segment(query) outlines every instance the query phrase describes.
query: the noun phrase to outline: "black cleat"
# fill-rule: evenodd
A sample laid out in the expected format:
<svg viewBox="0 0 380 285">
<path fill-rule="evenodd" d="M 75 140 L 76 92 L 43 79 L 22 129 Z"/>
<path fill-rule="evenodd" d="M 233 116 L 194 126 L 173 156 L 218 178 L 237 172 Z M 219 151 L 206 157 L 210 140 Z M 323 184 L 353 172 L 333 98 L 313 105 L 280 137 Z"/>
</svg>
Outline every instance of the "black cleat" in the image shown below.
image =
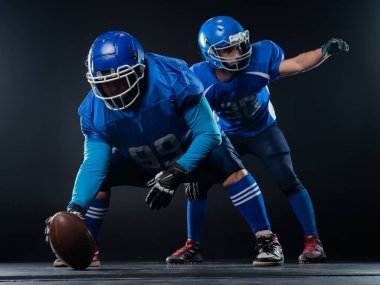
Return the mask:
<svg viewBox="0 0 380 285">
<path fill-rule="evenodd" d="M 326 253 L 324 251 L 322 243 L 317 235 L 313 234 L 308 236 L 305 235 L 305 246 L 304 250 L 300 256 L 298 258 L 298 263 L 303 264 L 314 263 L 318 263 L 326 261 L 327 259 Z"/>
<path fill-rule="evenodd" d="M 174 252 L 173 254 L 166 258 L 166 263 L 171 264 L 175 264 L 194 263 L 199 263 L 203 261 L 203 259 L 200 253 L 199 242 L 197 242 L 193 240 L 187 240 L 184 247 L 181 248 Z"/>
<path fill-rule="evenodd" d="M 284 258 L 281 245 L 278 240 L 277 236 L 270 232 L 267 234 L 262 234 L 256 235 L 256 239 L 258 254 L 253 262 L 253 266 L 275 266 L 284 264 Z"/>
</svg>

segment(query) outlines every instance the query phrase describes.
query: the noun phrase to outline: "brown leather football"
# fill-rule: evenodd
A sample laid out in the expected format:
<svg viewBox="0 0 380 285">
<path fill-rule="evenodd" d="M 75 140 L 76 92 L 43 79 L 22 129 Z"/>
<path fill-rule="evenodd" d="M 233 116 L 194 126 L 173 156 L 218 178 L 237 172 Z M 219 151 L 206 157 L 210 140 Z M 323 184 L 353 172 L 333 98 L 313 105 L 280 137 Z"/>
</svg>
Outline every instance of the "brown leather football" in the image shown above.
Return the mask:
<svg viewBox="0 0 380 285">
<path fill-rule="evenodd" d="M 75 269 L 84 269 L 90 265 L 95 253 L 95 241 L 93 236 L 82 219 L 71 213 L 64 211 L 62 211 L 55 214 L 51 220 L 49 232 L 49 241 L 52 249 L 56 256 L 69 266 Z"/>
</svg>

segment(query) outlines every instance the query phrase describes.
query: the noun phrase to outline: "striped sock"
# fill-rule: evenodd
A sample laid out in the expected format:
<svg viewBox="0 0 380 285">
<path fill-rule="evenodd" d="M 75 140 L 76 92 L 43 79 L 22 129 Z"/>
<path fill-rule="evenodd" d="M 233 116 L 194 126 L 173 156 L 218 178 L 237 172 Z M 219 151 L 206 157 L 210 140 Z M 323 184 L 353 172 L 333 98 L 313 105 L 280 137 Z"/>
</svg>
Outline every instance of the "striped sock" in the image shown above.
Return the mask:
<svg viewBox="0 0 380 285">
<path fill-rule="evenodd" d="M 260 190 L 256 182 L 252 176 L 249 173 L 248 175 L 239 180 L 231 185 L 226 187 L 226 189 L 232 201 L 235 206 L 240 212 L 246 220 L 250 226 L 254 234 L 259 231 L 264 230 L 271 230 L 270 225 L 267 216 L 263 198 Z"/>
<path fill-rule="evenodd" d="M 96 243 L 98 243 L 102 224 L 103 220 L 105 217 L 107 213 L 110 201 L 109 199 L 104 199 L 106 200 L 93 200 L 90 205 L 89 209 L 87 210 L 86 217 L 86 223 L 88 227 L 92 233 L 95 239 Z"/>
</svg>

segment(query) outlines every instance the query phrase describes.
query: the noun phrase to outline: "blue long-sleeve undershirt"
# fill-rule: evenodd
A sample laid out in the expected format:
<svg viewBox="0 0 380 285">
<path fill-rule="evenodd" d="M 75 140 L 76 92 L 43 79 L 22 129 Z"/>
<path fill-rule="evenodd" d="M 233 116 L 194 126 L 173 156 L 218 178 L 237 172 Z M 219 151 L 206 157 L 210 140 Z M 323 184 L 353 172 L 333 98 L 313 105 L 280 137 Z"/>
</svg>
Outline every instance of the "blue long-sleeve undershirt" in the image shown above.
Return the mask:
<svg viewBox="0 0 380 285">
<path fill-rule="evenodd" d="M 77 174 L 74 186 L 71 200 L 69 204 L 68 209 L 73 203 L 87 209 L 90 203 L 100 188 L 103 181 L 107 174 L 109 164 L 111 155 L 111 146 L 104 142 L 86 140 L 84 144 L 84 159 Z"/>
<path fill-rule="evenodd" d="M 199 166 L 200 161 L 207 156 L 211 150 L 220 145 L 222 141 L 219 129 L 215 121 L 210 107 L 206 99 L 203 95 L 197 104 L 189 108 L 184 111 L 184 119 L 191 130 L 194 134 L 194 139 L 186 152 L 177 162 L 189 173 Z"/>
<path fill-rule="evenodd" d="M 188 172 L 193 171 L 208 154 L 213 149 L 221 144 L 221 137 L 219 129 L 213 117 L 211 109 L 203 95 L 197 103 L 187 108 L 184 112 L 184 119 L 191 130 L 194 134 L 194 139 L 186 152 L 177 162 Z M 74 185 L 72 197 L 68 207 L 75 204 L 87 209 L 90 203 L 100 188 L 103 181 L 106 177 L 110 161 L 111 153 L 111 146 L 104 142 L 88 140 L 85 140 L 84 147 L 84 160 L 78 172 Z"/>
</svg>

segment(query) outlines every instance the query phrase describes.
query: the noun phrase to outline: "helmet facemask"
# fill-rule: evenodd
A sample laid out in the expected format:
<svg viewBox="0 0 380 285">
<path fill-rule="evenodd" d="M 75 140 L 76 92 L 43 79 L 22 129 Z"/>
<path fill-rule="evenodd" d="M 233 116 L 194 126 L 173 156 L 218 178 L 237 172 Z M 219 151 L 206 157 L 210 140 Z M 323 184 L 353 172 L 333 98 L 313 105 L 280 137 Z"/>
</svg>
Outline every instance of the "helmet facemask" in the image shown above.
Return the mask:
<svg viewBox="0 0 380 285">
<path fill-rule="evenodd" d="M 237 34 L 229 36 L 229 42 L 224 40 L 214 44 L 210 46 L 208 52 L 208 56 L 212 59 L 220 62 L 221 65 L 220 68 L 231 71 L 237 71 L 241 70 L 245 68 L 249 65 L 250 59 L 252 52 L 252 48 L 249 41 L 249 32 L 247 29 L 246 31 L 237 33 Z M 222 56 L 223 52 L 231 48 L 239 50 L 239 56 L 233 57 Z"/>
<path fill-rule="evenodd" d="M 112 69 L 104 72 L 98 71 L 94 77 L 91 72 L 92 71 L 87 72 L 86 77 L 91 86 L 96 97 L 104 101 L 105 105 L 111 110 L 123 110 L 131 106 L 139 96 L 141 92 L 140 80 L 143 80 L 145 65 L 143 64 L 137 64 L 133 66 L 125 65 L 118 67 L 116 71 Z"/>
</svg>

